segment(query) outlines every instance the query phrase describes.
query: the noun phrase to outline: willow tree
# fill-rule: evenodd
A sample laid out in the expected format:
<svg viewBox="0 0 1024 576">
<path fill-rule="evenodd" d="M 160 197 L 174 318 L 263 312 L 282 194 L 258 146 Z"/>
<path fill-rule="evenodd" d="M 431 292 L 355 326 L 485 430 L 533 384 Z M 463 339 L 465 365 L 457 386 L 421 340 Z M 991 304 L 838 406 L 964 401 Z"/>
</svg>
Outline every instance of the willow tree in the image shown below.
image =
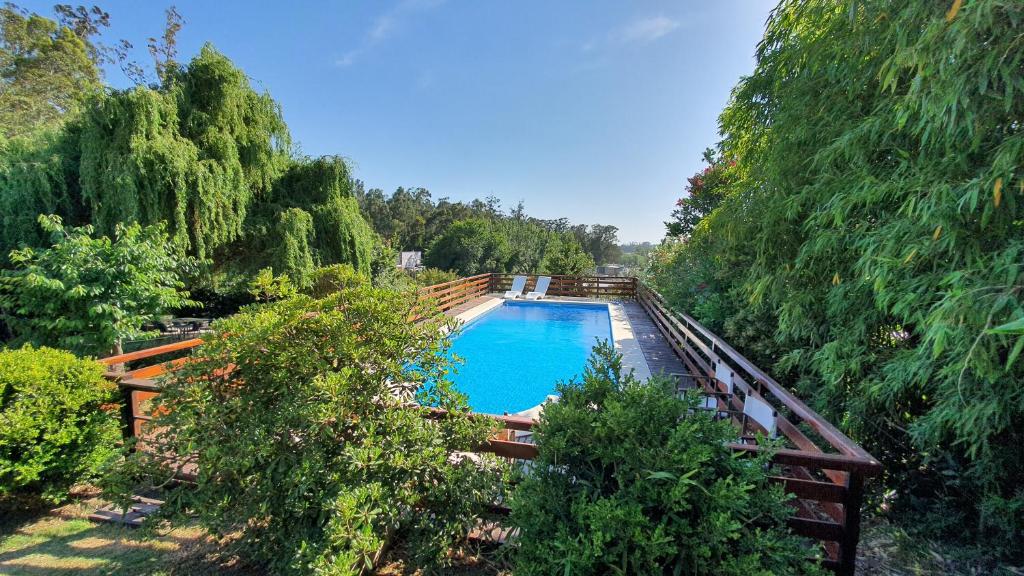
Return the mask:
<svg viewBox="0 0 1024 576">
<path fill-rule="evenodd" d="M 255 92 L 244 73 L 208 44 L 186 68 L 169 76 L 161 89 L 138 87 L 96 99 L 86 112 L 82 121 L 80 177 L 82 196 L 91 211 L 93 223 L 101 233 L 109 233 L 119 222 L 168 223 L 172 240 L 179 249 L 203 258 L 240 236 L 248 209 L 257 198 L 268 193 L 288 164 L 289 135 L 278 105 L 268 95 Z"/>
<path fill-rule="evenodd" d="M 7 140 L 0 137 L 0 263 L 6 262 L 9 251 L 22 245 L 40 246 L 49 238 L 38 226 L 39 214 L 57 214 L 70 224 L 81 224 L 86 217 L 77 188 L 77 138 L 67 130 L 43 129 L 30 135 Z"/>
<path fill-rule="evenodd" d="M 306 287 L 312 282 L 315 267 L 344 263 L 365 274 L 369 273 L 377 236 L 360 214 L 348 168 L 342 158 L 329 156 L 315 159 L 296 159 L 276 182 L 270 194 L 255 204 L 245 223 L 243 237 L 218 252 L 216 260 L 221 263 L 221 270 L 234 274 L 250 275 L 269 266 L 277 273 L 285 273 L 297 286 Z"/>
<path fill-rule="evenodd" d="M 971 523 L 992 550 L 1009 550 L 1024 534 L 1024 496 L 1018 483 L 1024 468 L 1023 336 L 990 332 L 990 328 L 1024 317 L 1024 213 L 1024 52 L 1020 44 L 1024 4 L 994 0 L 923 2 L 784 0 L 773 14 L 758 50 L 756 70 L 737 87 L 721 121 L 724 153 L 738 162 L 735 191 L 694 233 L 714 237 L 715 253 L 700 261 L 714 268 L 744 262 L 730 271 L 741 278 L 743 299 L 778 321 L 772 345 L 787 354 L 777 368 L 797 374 L 796 384 L 827 414 L 885 458 L 907 504 L 942 493 L 934 519 L 960 534 Z"/>
</svg>

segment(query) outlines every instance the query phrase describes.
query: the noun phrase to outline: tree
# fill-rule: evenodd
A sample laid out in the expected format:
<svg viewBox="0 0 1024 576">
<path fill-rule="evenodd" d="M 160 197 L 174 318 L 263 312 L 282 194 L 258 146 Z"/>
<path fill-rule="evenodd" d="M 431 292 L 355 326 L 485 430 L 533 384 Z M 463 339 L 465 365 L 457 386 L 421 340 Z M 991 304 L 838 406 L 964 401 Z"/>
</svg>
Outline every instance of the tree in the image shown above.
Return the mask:
<svg viewBox="0 0 1024 576">
<path fill-rule="evenodd" d="M 393 194 L 388 202 L 389 213 L 391 218 L 393 231 L 397 246 L 404 250 L 422 250 L 426 245 L 425 231 L 427 220 L 434 207 L 431 198 L 430 192 L 422 188 L 407 189 L 400 187 Z"/>
<path fill-rule="evenodd" d="M 12 269 L 0 271 L 0 309 L 15 338 L 14 344 L 26 343 L 63 348 L 82 354 L 99 354 L 118 353 L 124 340 L 145 336 L 142 326 L 167 310 L 191 304 L 176 271 L 186 263 L 167 250 L 167 237 L 160 226 L 143 228 L 137 224 L 117 225 L 113 240 L 106 237 L 94 238 L 91 226 L 64 229 L 58 216 L 39 216 L 40 226 L 51 235 L 52 246 L 44 249 L 23 248 L 10 254 Z"/>
<path fill-rule="evenodd" d="M 434 240 L 424 255 L 424 265 L 457 272 L 464 276 L 473 275 L 488 272 L 506 272 L 510 248 L 507 237 L 496 231 L 489 220 L 471 219 L 454 223 L 444 234 Z"/>
<path fill-rule="evenodd" d="M 390 241 L 394 238 L 393 222 L 391 217 L 387 199 L 381 189 L 375 188 L 365 192 L 361 189 L 363 183 L 359 182 L 355 193 L 360 206 L 360 212 L 375 231 L 383 238 Z"/>
<path fill-rule="evenodd" d="M 154 403 L 157 419 L 147 432 L 154 443 L 174 453 L 194 455 L 199 472 L 195 484 L 167 487 L 164 504 L 147 520 L 153 527 L 169 520 L 174 526 L 198 523 L 216 534 L 236 534 L 241 554 L 267 565 L 269 573 L 358 575 L 370 568 L 381 549 L 391 538 L 399 539 L 415 563 L 428 568 L 443 562 L 450 543 L 464 538 L 475 517 L 498 498 L 500 468 L 493 458 L 460 458 L 455 455 L 485 443 L 490 431 L 486 420 L 471 418 L 464 396 L 455 392 L 447 380 L 450 321 L 433 314 L 414 324 L 408 320 L 417 304 L 415 293 L 376 289 L 358 281 L 317 300 L 303 295 L 254 307 L 215 323 L 199 355 L 179 369 Z M 163 485 L 173 473 L 169 459 L 145 450 L 135 450 L 108 483 L 108 494 L 127 504 L 140 477 L 144 486 Z M 428 405 L 447 410 L 445 419 L 430 419 Z"/>
<path fill-rule="evenodd" d="M 38 226 L 39 214 L 57 214 L 68 224 L 81 224 L 87 222 L 86 212 L 77 189 L 77 173 L 74 159 L 77 155 L 77 138 L 63 130 L 41 129 L 28 136 L 7 140 L 0 138 L 0 265 L 6 263 L 9 252 L 22 245 L 43 246 L 50 236 Z"/>
<path fill-rule="evenodd" d="M 546 247 L 543 259 L 538 269 L 540 273 L 566 275 L 583 275 L 591 272 L 594 267 L 594 261 L 580 246 L 574 237 L 569 234 L 555 234 Z"/>
<path fill-rule="evenodd" d="M 336 157 L 296 159 L 276 182 L 271 193 L 256 203 L 247 215 L 241 237 L 218 251 L 214 256 L 218 273 L 249 276 L 268 266 L 281 273 L 287 274 L 299 288 L 309 287 L 316 267 L 343 263 L 351 265 L 361 273 L 369 273 L 373 257 L 374 244 L 379 240 L 359 213 L 358 202 L 353 196 L 349 170 L 343 159 Z"/>
<path fill-rule="evenodd" d="M 154 62 L 154 67 L 158 78 L 161 83 L 171 82 L 178 72 L 178 65 L 175 59 L 177 55 L 177 35 L 180 31 L 184 22 L 176 7 L 172 6 L 165 11 L 166 21 L 164 34 L 159 39 L 151 37 L 148 41 L 147 48 Z"/>
<path fill-rule="evenodd" d="M 686 196 L 678 200 L 672 214 L 672 220 L 665 223 L 668 235 L 674 237 L 689 236 L 700 221 L 711 213 L 720 204 L 726 193 L 728 185 L 735 179 L 733 167 L 736 162 L 727 162 L 722 159 L 720 154 L 710 147 L 705 151 L 703 156 L 707 166 L 699 173 L 687 179 Z"/>
<path fill-rule="evenodd" d="M 516 273 L 580 274 L 593 267 L 593 262 L 572 235 L 549 231 L 532 219 L 502 219 L 498 220 L 475 218 L 454 223 L 431 244 L 424 256 L 424 264 L 465 275 L 471 275 L 487 272 Z"/>
<path fill-rule="evenodd" d="M 98 31 L 97 25 L 73 29 L 36 14 L 30 14 L 10 4 L 0 7 L 0 135 L 9 138 L 26 135 L 39 128 L 56 126 L 67 113 L 78 111 L 89 97 L 98 93 L 102 87 L 96 46 L 89 39 Z M 106 26 L 106 20 L 102 18 L 98 26 Z"/>
<path fill-rule="evenodd" d="M 91 221 L 101 233 L 109 233 L 120 222 L 168 223 L 168 231 L 178 249 L 201 258 L 209 257 L 216 248 L 241 236 L 246 214 L 257 197 L 268 194 L 287 167 L 289 136 L 279 106 L 267 95 L 254 92 L 245 74 L 208 44 L 183 72 L 160 90 L 142 87 L 116 92 L 94 102 L 84 116 L 81 138 L 82 155 L 79 168 L 82 196 L 91 211 Z"/>
<path fill-rule="evenodd" d="M 572 227 L 572 231 L 581 246 L 593 259 L 595 263 L 599 265 L 616 262 L 621 256 L 617 235 L 618 230 L 615 226 L 595 224 L 589 227 L 585 225 L 577 225 Z"/>
</svg>

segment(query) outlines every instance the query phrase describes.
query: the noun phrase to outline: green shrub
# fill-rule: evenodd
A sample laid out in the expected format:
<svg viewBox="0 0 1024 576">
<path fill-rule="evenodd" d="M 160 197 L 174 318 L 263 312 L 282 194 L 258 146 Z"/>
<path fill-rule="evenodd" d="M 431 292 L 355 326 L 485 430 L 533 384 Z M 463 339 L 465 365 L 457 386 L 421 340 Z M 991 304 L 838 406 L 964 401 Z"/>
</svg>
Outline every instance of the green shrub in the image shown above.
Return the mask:
<svg viewBox="0 0 1024 576">
<path fill-rule="evenodd" d="M 357 271 L 351 264 L 337 264 L 318 268 L 312 274 L 312 284 L 308 292 L 314 297 L 319 298 L 324 297 L 344 289 L 368 284 L 370 280 L 370 275 Z"/>
<path fill-rule="evenodd" d="M 15 350 L 0 350 L 0 497 L 18 493 L 34 493 L 55 501 L 63 497 L 72 484 L 90 478 L 114 451 L 120 436 L 115 400 L 116 386 L 103 378 L 103 366 L 92 360 L 78 358 L 68 352 L 47 348 L 25 347 Z"/>
<path fill-rule="evenodd" d="M 258 302 L 265 302 L 286 299 L 295 295 L 297 290 L 291 281 L 290 277 L 285 273 L 275 276 L 272 268 L 262 268 L 249 283 L 247 290 L 249 294 Z"/>
<path fill-rule="evenodd" d="M 561 400 L 546 407 L 535 430 L 540 455 L 513 494 L 511 523 L 520 529 L 513 555 L 517 575 L 585 574 L 713 574 L 717 575 L 790 574 L 817 572 L 817 565 L 805 559 L 811 551 L 783 528 L 789 510 L 780 487 L 769 485 L 764 469 L 765 459 L 737 459 L 726 445 L 738 434 L 728 422 L 716 422 L 702 412 L 692 412 L 696 401 L 677 398 L 669 381 L 655 378 L 644 384 L 621 372 L 620 358 L 607 343 L 596 347 L 581 383 L 559 384 Z"/>
<path fill-rule="evenodd" d="M 167 410 L 157 420 L 153 438 L 175 454 L 195 454 L 199 475 L 195 484 L 169 489 L 165 503 L 152 521 L 197 522 L 219 534 L 239 532 L 242 554 L 267 564 L 272 573 L 358 574 L 390 540 L 401 541 L 414 560 L 428 566 L 442 559 L 452 540 L 465 536 L 476 514 L 496 497 L 498 470 L 492 459 L 453 458 L 453 453 L 472 449 L 488 437 L 488 424 L 470 419 L 464 397 L 454 392 L 444 376 L 449 367 L 443 317 L 435 316 L 414 325 L 409 322 L 416 296 L 360 285 L 345 288 L 320 300 L 304 295 L 252 307 L 216 323 L 196 360 L 177 372 L 155 404 Z M 171 475 L 165 464 L 142 450 L 130 455 L 121 471 L 109 479 L 108 493 L 122 501 L 138 477 L 161 484 Z M 450 417 L 431 421 L 413 401 L 450 410 Z"/>
<path fill-rule="evenodd" d="M 459 276 L 457 273 L 436 268 L 425 268 L 414 273 L 413 278 L 417 285 L 422 286 L 429 286 L 457 280 Z"/>
</svg>

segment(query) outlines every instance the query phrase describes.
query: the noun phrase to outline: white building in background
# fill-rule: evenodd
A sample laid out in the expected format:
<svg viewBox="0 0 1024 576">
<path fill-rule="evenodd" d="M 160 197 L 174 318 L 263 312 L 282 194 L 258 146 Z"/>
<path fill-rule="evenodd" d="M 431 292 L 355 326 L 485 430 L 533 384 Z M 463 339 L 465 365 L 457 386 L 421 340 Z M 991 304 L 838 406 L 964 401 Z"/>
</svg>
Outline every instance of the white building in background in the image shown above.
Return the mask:
<svg viewBox="0 0 1024 576">
<path fill-rule="evenodd" d="M 407 270 L 419 270 L 422 266 L 422 251 L 404 251 L 399 253 L 397 267 Z"/>
<path fill-rule="evenodd" d="M 603 276 L 620 277 L 628 275 L 628 268 L 622 265 L 616 264 L 606 264 L 604 265 L 597 266 L 595 271 L 597 276 Z"/>
</svg>

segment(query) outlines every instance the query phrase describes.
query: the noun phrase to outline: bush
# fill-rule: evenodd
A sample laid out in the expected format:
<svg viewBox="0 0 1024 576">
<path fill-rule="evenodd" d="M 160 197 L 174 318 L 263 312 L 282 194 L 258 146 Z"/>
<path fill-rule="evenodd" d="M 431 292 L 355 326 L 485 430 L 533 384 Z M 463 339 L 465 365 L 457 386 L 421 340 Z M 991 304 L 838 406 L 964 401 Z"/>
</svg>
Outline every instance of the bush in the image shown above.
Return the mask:
<svg viewBox="0 0 1024 576">
<path fill-rule="evenodd" d="M 370 280 L 370 275 L 361 273 L 349 264 L 336 264 L 329 266 L 321 267 L 312 272 L 312 284 L 308 292 L 314 297 L 321 298 L 345 289 L 368 284 Z"/>
<path fill-rule="evenodd" d="M 195 520 L 218 534 L 239 532 L 242 554 L 267 564 L 272 573 L 359 574 L 390 540 L 400 540 L 416 561 L 428 566 L 440 561 L 453 540 L 465 536 L 477 513 L 496 497 L 497 469 L 493 459 L 455 458 L 452 453 L 470 450 L 488 438 L 488 424 L 469 418 L 465 398 L 453 391 L 444 376 L 449 367 L 443 317 L 432 317 L 414 325 L 409 322 L 416 296 L 362 285 L 350 286 L 319 300 L 302 294 L 281 301 L 249 307 L 236 316 L 216 322 L 198 357 L 174 375 L 156 402 L 157 417 L 151 439 L 173 453 L 195 455 L 199 473 L 195 485 L 171 488 L 153 522 L 187 523 Z M 165 462 L 143 451 L 135 451 L 108 484 L 108 493 L 123 502 L 138 478 L 162 484 L 172 473 Z M 450 416 L 440 420 L 425 418 L 426 410 L 412 401 L 449 410 Z"/>
<path fill-rule="evenodd" d="M 267 267 L 260 270 L 250 282 L 248 288 L 249 295 L 257 302 L 265 302 L 286 299 L 291 297 L 297 294 L 297 290 L 291 281 L 290 277 L 286 274 L 275 275 L 272 268 Z"/>
<path fill-rule="evenodd" d="M 596 347 L 580 384 L 559 384 L 561 400 L 546 407 L 535 430 L 540 455 L 511 498 L 512 522 L 520 531 L 513 554 L 517 575 L 584 574 L 793 574 L 817 571 L 817 566 L 806 558 L 811 550 L 782 528 L 789 511 L 781 488 L 768 483 L 764 469 L 765 459 L 739 459 L 726 446 L 738 433 L 727 421 L 716 422 L 702 412 L 692 412 L 696 401 L 677 398 L 669 381 L 655 378 L 644 384 L 621 372 L 620 358 L 607 343 Z"/>
<path fill-rule="evenodd" d="M 456 280 L 460 277 L 457 273 L 435 268 L 425 268 L 414 273 L 413 278 L 417 285 L 422 286 L 430 286 Z"/>
<path fill-rule="evenodd" d="M 54 501 L 61 499 L 72 484 L 90 478 L 115 450 L 120 437 L 115 400 L 116 386 L 103 378 L 103 367 L 95 361 L 78 358 L 64 351 L 26 346 L 20 349 L 0 351 L 0 497 L 18 493 L 33 493 Z"/>
</svg>

